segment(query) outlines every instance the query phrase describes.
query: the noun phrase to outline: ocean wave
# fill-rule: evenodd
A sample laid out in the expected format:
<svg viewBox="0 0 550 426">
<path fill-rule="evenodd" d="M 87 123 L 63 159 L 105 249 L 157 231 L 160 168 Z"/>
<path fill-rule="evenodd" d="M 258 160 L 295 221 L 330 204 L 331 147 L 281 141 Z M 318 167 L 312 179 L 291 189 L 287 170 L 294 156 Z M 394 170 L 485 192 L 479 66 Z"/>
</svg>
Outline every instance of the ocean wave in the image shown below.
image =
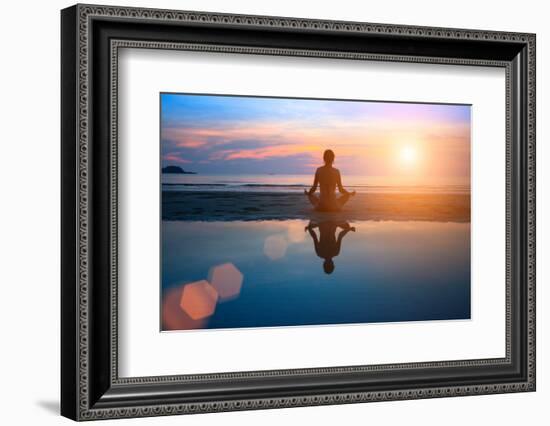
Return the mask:
<svg viewBox="0 0 550 426">
<path fill-rule="evenodd" d="M 232 192 L 236 191 L 249 192 L 301 192 L 305 189 L 309 189 L 312 185 L 300 184 L 279 184 L 257 183 L 238 182 L 232 183 L 166 183 L 162 183 L 163 190 L 172 191 L 213 191 Z M 470 187 L 461 185 L 430 186 L 426 185 L 409 186 L 399 185 L 392 186 L 376 185 L 346 185 L 346 189 L 350 191 L 355 191 L 359 193 L 447 193 L 466 194 L 470 193 Z"/>
</svg>

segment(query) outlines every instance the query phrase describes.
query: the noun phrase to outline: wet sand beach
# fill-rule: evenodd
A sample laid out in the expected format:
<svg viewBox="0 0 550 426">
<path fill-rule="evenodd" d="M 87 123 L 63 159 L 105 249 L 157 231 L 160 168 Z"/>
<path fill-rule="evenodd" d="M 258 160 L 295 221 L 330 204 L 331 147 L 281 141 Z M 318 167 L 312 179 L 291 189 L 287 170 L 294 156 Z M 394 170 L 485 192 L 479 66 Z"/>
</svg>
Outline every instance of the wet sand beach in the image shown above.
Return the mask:
<svg viewBox="0 0 550 426">
<path fill-rule="evenodd" d="M 320 213 L 313 210 L 306 197 L 299 193 L 208 191 L 162 191 L 162 220 L 171 221 L 235 221 L 303 219 L 316 220 L 375 220 L 416 221 L 464 222 L 470 222 L 470 195 L 451 193 L 357 193 L 339 213 Z"/>
</svg>

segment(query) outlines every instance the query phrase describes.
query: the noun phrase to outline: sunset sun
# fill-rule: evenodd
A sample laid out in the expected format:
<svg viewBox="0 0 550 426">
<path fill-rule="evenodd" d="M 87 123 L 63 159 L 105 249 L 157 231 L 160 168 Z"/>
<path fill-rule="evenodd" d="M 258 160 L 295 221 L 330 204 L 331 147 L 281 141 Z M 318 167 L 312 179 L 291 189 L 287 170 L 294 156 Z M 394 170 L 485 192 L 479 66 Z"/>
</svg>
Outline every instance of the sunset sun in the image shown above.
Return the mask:
<svg viewBox="0 0 550 426">
<path fill-rule="evenodd" d="M 414 147 L 410 146 L 405 146 L 400 149 L 399 154 L 399 159 L 402 165 L 408 166 L 412 166 L 416 164 L 418 160 L 418 153 L 416 149 Z"/>
</svg>

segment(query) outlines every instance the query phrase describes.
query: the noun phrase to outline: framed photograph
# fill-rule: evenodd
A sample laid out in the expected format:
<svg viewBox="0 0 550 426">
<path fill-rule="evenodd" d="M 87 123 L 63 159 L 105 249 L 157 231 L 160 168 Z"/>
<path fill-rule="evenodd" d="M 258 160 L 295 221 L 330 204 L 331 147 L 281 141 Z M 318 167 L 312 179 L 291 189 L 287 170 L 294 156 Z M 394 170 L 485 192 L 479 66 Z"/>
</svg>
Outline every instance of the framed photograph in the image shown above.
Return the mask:
<svg viewBox="0 0 550 426">
<path fill-rule="evenodd" d="M 84 420 L 486 394 L 535 390 L 535 34 L 84 5 L 77 5 L 61 11 L 62 85 L 62 342 L 61 413 L 69 419 Z"/>
</svg>

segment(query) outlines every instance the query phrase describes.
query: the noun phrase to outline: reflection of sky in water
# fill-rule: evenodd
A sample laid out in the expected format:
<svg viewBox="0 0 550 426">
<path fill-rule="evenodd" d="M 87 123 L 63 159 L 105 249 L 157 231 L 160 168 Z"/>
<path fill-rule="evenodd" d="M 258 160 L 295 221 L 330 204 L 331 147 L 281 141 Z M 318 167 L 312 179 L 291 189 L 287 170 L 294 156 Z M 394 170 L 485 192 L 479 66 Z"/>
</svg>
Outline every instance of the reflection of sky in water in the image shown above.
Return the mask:
<svg viewBox="0 0 550 426">
<path fill-rule="evenodd" d="M 432 320 L 470 319 L 470 223 L 360 221 L 349 224 L 356 228 L 355 232 L 348 230 L 342 238 L 339 254 L 333 258 L 334 270 L 328 275 L 323 268 L 324 260 L 318 257 L 314 248 L 314 239 L 305 228 L 309 223 L 301 220 L 253 222 L 163 222 L 162 284 L 163 288 L 163 329 L 225 328 Z M 325 236 L 320 239 L 325 248 L 316 250 L 323 255 L 327 245 L 335 244 L 340 228 L 336 228 L 333 238 L 328 237 L 325 225 Z M 321 232 L 318 227 L 314 231 L 318 236 Z M 194 299 L 199 306 L 193 309 Z"/>
</svg>

